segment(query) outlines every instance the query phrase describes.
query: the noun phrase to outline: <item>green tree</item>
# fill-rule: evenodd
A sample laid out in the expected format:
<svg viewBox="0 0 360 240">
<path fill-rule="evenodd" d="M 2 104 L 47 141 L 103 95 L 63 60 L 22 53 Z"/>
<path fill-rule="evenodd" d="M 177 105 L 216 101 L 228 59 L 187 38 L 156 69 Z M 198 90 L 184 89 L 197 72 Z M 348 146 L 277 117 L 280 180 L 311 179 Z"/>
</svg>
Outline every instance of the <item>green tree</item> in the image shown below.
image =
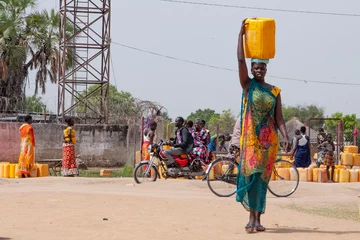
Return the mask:
<svg viewBox="0 0 360 240">
<path fill-rule="evenodd" d="M 216 113 L 214 110 L 210 109 L 206 108 L 208 109 L 199 109 L 194 112 L 190 113 L 190 114 L 187 118 L 187 120 L 191 120 L 193 121 L 197 118 L 199 118 L 206 121 L 207 125 L 208 124 L 211 118 L 215 115 L 220 116 L 220 114 Z"/>
<path fill-rule="evenodd" d="M 45 10 L 41 12 L 31 12 L 25 11 L 36 5 L 36 0 L 0 0 L 0 97 L 10 104 L 6 106 L 1 106 L 3 110 L 9 110 L 14 111 L 19 110 L 23 110 L 25 105 L 25 90 L 26 78 L 30 70 L 36 70 L 35 87 L 35 95 L 40 87 L 45 94 L 47 78 L 54 84 L 57 80 L 59 61 L 65 61 L 70 67 L 72 59 L 72 52 L 68 51 L 66 56 L 61 59 L 58 50 L 59 26 L 60 15 L 53 10 L 49 12 Z M 65 30 L 66 34 L 69 35 L 74 31 L 70 23 Z"/>
<path fill-rule="evenodd" d="M 222 133 L 232 133 L 236 122 L 236 117 L 232 114 L 231 109 L 227 109 L 229 110 L 223 110 L 218 121 L 221 134 Z"/>
<path fill-rule="evenodd" d="M 26 108 L 27 112 L 34 112 L 41 113 L 45 110 L 43 110 L 44 105 L 41 97 L 35 96 L 29 96 L 27 97 L 26 98 Z"/>
<path fill-rule="evenodd" d="M 360 128 L 360 124 L 355 114 L 344 115 L 344 114 L 340 112 L 337 112 L 331 115 L 332 118 L 338 118 L 342 120 L 343 121 L 344 131 L 344 140 L 350 142 L 354 141 L 353 140 L 353 133 L 354 127 L 355 125 L 358 129 Z M 336 132 L 336 128 L 340 121 L 330 120 L 325 122 L 327 123 L 326 124 L 327 132 Z"/>
<path fill-rule="evenodd" d="M 134 116 L 138 114 L 140 110 L 138 105 L 136 103 L 136 99 L 128 92 L 122 91 L 118 91 L 114 85 L 109 85 L 109 121 L 112 123 L 127 123 L 130 118 L 134 118 Z M 80 101 L 76 111 L 81 114 L 86 115 L 90 117 L 96 117 L 95 115 L 93 116 L 91 115 L 96 111 L 100 112 L 101 104 L 101 89 L 96 85 L 94 85 L 90 87 L 89 86 L 88 91 L 85 91 L 79 95 L 79 99 L 84 99 L 84 96 L 89 92 L 95 91 L 90 98 L 86 100 L 87 105 Z M 91 110 L 87 108 L 93 109 Z"/>
<path fill-rule="evenodd" d="M 303 105 L 291 106 L 286 106 L 284 105 L 282 110 L 285 122 L 289 121 L 290 120 L 294 117 L 295 117 L 300 121 L 304 123 L 306 123 L 307 122 L 309 118 L 320 118 L 324 117 L 324 109 L 323 107 L 319 107 L 315 105 L 309 105 L 301 106 Z"/>
</svg>

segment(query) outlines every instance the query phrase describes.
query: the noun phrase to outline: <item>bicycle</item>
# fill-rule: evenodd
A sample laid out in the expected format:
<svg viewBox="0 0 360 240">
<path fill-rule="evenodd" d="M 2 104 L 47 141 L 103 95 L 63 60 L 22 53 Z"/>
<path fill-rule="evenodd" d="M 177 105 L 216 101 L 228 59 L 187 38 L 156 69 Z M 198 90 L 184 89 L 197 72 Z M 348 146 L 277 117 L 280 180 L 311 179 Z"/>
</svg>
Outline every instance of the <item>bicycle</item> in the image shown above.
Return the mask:
<svg viewBox="0 0 360 240">
<path fill-rule="evenodd" d="M 216 195 L 220 197 L 230 197 L 236 193 L 236 178 L 238 171 L 238 163 L 236 160 L 240 154 L 240 150 L 238 147 L 232 146 L 230 150 L 230 155 L 220 157 L 215 160 L 211 162 L 206 171 L 206 179 L 208 186 L 212 192 Z M 279 158 L 275 160 L 275 161 L 271 179 L 268 186 L 270 193 L 277 197 L 287 197 L 293 194 L 296 190 L 299 184 L 299 174 L 297 169 L 294 164 L 289 161 Z M 221 187 L 215 190 L 218 182 L 220 182 Z M 287 154 L 279 154 L 278 157 L 285 156 L 290 156 Z M 220 193 L 221 190 L 225 190 L 225 193 Z M 219 176 L 216 175 L 219 173 Z"/>
</svg>

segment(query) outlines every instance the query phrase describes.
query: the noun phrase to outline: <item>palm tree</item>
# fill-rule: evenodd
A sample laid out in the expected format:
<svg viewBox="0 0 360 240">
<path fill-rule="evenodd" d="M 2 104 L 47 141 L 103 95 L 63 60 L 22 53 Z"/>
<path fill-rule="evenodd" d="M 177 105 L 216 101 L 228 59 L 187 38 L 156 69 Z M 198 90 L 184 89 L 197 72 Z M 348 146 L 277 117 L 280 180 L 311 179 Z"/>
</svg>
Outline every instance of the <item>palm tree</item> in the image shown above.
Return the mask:
<svg viewBox="0 0 360 240">
<path fill-rule="evenodd" d="M 53 10 L 49 12 L 45 10 L 33 12 L 29 14 L 25 14 L 25 9 L 35 6 L 35 0 L 0 0 L 0 111 L 17 111 L 25 109 L 25 93 L 26 79 L 30 70 L 36 70 L 35 87 L 35 96 L 40 88 L 43 95 L 46 91 L 46 83 L 49 78 L 51 83 L 57 83 L 59 54 L 58 48 L 59 30 L 59 23 L 60 15 Z M 66 59 L 68 66 L 71 66 L 72 58 L 72 52 L 68 51 Z M 68 25 L 66 29 L 66 34 L 72 34 L 73 30 L 72 26 Z"/>
</svg>

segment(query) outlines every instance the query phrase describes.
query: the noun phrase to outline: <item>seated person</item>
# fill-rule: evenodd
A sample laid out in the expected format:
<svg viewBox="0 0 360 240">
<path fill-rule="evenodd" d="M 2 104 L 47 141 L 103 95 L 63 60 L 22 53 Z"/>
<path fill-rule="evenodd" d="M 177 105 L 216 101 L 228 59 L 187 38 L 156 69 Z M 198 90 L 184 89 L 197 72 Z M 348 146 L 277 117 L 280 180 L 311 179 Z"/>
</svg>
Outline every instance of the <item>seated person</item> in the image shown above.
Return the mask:
<svg viewBox="0 0 360 240">
<path fill-rule="evenodd" d="M 175 120 L 175 126 L 177 127 L 175 137 L 175 139 L 173 143 L 173 148 L 168 150 L 164 151 L 164 156 L 165 156 L 167 160 L 166 165 L 169 167 L 173 165 L 177 167 L 179 167 L 179 166 L 172 156 L 178 156 L 183 154 L 187 154 L 191 152 L 193 148 L 193 140 L 192 136 L 186 127 L 183 126 L 185 120 L 181 117 L 177 117 Z"/>
<path fill-rule="evenodd" d="M 193 154 L 199 157 L 200 159 L 205 160 L 206 158 L 207 144 L 209 141 L 209 137 L 208 133 L 206 129 L 202 127 L 202 123 L 200 119 L 196 119 L 194 125 L 194 131 L 192 132 L 192 136 L 194 141 L 194 145 Z"/>
</svg>

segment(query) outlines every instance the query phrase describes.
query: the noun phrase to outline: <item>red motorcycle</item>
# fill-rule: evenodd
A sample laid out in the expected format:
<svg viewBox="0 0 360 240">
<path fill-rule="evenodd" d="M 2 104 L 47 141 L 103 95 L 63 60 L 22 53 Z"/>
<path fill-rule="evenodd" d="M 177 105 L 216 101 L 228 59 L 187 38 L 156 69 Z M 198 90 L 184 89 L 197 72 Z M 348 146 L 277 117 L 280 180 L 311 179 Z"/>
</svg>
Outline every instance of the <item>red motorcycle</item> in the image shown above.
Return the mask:
<svg viewBox="0 0 360 240">
<path fill-rule="evenodd" d="M 197 176 L 205 177 L 205 173 L 207 166 L 204 161 L 197 156 L 192 154 L 183 154 L 179 156 L 172 156 L 176 162 L 177 162 L 178 166 L 167 167 L 166 162 L 167 160 L 164 154 L 164 151 L 170 149 L 170 144 L 161 140 L 159 144 L 153 144 L 149 146 L 150 157 L 150 161 L 142 161 L 135 167 L 133 175 L 135 182 L 139 184 L 147 181 L 152 182 L 156 181 L 157 177 L 161 176 L 166 179 L 169 178 L 173 178 L 186 177 L 193 178 Z"/>
</svg>

